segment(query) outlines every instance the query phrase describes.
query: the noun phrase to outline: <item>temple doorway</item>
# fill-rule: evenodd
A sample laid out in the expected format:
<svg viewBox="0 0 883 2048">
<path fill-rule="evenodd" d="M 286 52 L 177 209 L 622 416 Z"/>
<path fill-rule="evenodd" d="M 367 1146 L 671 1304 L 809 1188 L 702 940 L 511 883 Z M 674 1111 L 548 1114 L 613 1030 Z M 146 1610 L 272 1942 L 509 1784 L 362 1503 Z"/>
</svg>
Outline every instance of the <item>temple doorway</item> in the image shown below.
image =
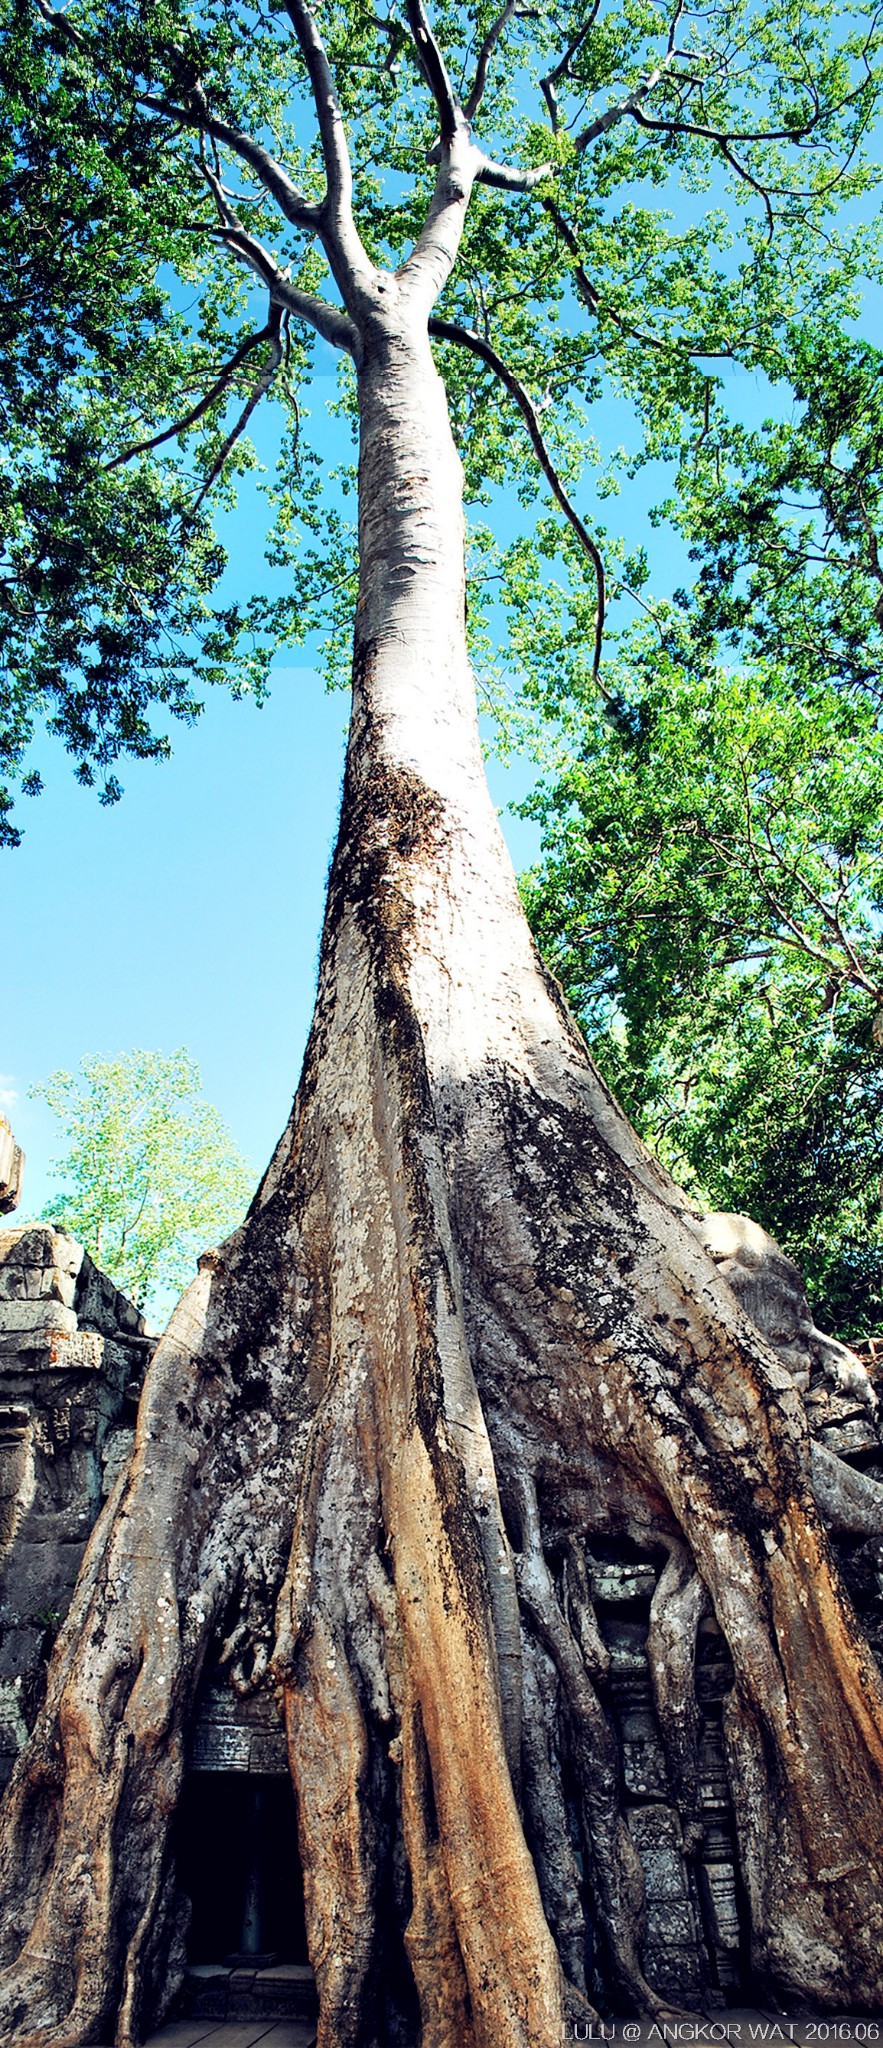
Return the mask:
<svg viewBox="0 0 883 2048">
<path fill-rule="evenodd" d="M 202 1769 L 188 1772 L 180 1801 L 177 1829 L 178 1884 L 191 1900 L 192 1914 L 186 1950 L 190 1965 L 220 1964 L 253 1958 L 256 1963 L 307 1963 L 302 1875 L 298 1852 L 294 1796 L 288 1774 Z"/>
</svg>

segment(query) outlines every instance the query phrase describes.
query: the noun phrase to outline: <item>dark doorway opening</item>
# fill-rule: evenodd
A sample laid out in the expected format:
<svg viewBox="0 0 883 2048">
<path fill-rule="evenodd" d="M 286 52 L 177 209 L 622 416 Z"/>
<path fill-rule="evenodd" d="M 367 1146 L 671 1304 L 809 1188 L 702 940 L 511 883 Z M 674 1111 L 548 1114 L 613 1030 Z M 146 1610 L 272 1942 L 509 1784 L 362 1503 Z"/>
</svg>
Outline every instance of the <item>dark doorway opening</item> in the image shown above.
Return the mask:
<svg viewBox="0 0 883 2048">
<path fill-rule="evenodd" d="M 185 1780 L 177 1820 L 177 1868 L 179 1885 L 191 1900 L 192 1914 L 187 1946 L 190 1964 L 221 1963 L 232 1954 L 273 1956 L 277 1962 L 306 1964 L 308 1960 L 304 1922 L 302 1873 L 298 1853 L 294 1796 L 288 1776 L 206 1770 L 189 1772 Z"/>
</svg>

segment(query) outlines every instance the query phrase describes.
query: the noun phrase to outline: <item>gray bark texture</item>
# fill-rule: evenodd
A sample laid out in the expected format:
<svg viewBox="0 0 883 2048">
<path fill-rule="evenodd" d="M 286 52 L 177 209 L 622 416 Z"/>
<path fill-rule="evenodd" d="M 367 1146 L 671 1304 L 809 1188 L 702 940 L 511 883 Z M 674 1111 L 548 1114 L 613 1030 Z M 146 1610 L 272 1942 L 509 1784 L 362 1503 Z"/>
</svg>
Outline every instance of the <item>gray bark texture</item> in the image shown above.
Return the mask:
<svg viewBox="0 0 883 2048">
<path fill-rule="evenodd" d="M 207 1657 L 220 1655 L 237 1687 L 273 1686 L 283 1695 L 323 2048 L 548 2048 L 601 1998 L 642 2014 L 663 2012 L 672 2000 L 653 1968 L 652 1835 L 694 1867 L 702 1834 L 697 1642 L 712 1630 L 726 1672 L 720 1716 L 753 1978 L 793 2005 L 879 2007 L 883 2001 L 883 1690 L 816 1507 L 805 1406 L 795 1379 L 738 1303 L 676 1189 L 645 1151 L 605 1090 L 532 943 L 483 773 L 465 638 L 461 475 L 426 331 L 430 293 L 402 272 L 359 298 L 361 582 L 355 633 L 352 724 L 341 823 L 329 888 L 314 1025 L 291 1119 L 243 1227 L 204 1263 L 163 1337 L 146 1379 L 133 1454 L 96 1528 L 50 1670 L 46 1702 L 2 1808 L 0 2036 L 14 2048 L 74 2048 L 95 2038 L 137 2043 L 179 1983 L 185 1910 L 176 1886 L 172 1829 L 195 1695 Z M 645 1631 L 664 1802 L 626 1815 L 622 1728 L 611 1707 L 615 1669 L 596 1594 L 615 1546 L 653 1590 Z"/>
</svg>

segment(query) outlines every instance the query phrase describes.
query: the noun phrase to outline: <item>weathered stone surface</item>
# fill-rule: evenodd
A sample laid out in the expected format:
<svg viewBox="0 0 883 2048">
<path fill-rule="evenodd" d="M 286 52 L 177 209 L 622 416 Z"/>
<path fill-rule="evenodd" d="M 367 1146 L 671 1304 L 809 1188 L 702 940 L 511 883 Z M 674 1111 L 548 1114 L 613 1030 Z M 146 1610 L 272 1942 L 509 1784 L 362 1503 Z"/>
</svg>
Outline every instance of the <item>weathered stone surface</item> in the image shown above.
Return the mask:
<svg viewBox="0 0 883 2048">
<path fill-rule="evenodd" d="M 712 1212 L 693 1222 L 696 1230 L 736 1298 L 781 1358 L 805 1397 L 808 1416 L 813 1417 L 823 1405 L 831 1422 L 839 1423 L 847 1416 L 864 1414 L 873 1442 L 877 1441 L 878 1399 L 865 1359 L 816 1327 L 801 1271 L 770 1235 L 751 1219 L 735 1213 Z"/>
<path fill-rule="evenodd" d="M 668 1796 L 668 1784 L 665 1761 L 654 1716 L 648 1701 L 645 1705 L 623 1712 L 620 1720 L 623 1773 L 627 1791 L 640 1797 L 664 1799 Z"/>
<path fill-rule="evenodd" d="M 627 1822 L 642 1864 L 646 1897 L 646 1919 L 645 1970 L 657 1989 L 683 1997 L 700 1995 L 707 1981 L 699 1926 L 684 1862 L 680 1820 L 674 1809 L 662 1803 L 628 1809 Z"/>
<path fill-rule="evenodd" d="M 715 1943 L 723 1948 L 737 1952 L 740 1944 L 740 1932 L 736 1894 L 735 1871 L 732 1863 L 704 1861 L 702 1867 L 708 1891 L 708 1901 Z"/>
<path fill-rule="evenodd" d="M 262 1775 L 286 1774 L 288 1765 L 284 1730 L 280 1713 L 271 1694 L 260 1691 L 244 1698 L 234 1692 L 221 1676 L 214 1682 L 203 1685 L 198 1696 L 190 1737 L 189 1762 L 190 1769 L 204 1771 L 245 1771 Z"/>
<path fill-rule="evenodd" d="M 6 1117 L 0 1116 L 0 1213 L 8 1213 L 15 1209 L 20 1198 L 24 1166 L 24 1155 L 16 1143 Z"/>
<path fill-rule="evenodd" d="M 58 1300 L 39 1300 L 22 1299 L 15 1301 L 0 1301 L 0 1335 L 20 1338 L 22 1348 L 32 1348 L 34 1336 L 42 1338 L 48 1332 L 64 1336 L 72 1335 L 77 1327 L 77 1317 L 72 1308 L 67 1308 Z"/>
<path fill-rule="evenodd" d="M 8 1777 L 17 1748 L 8 1731 L 30 1724 L 41 1697 L 47 1655 L 69 1603 L 84 1549 L 101 1504 L 103 1484 L 114 1479 L 130 1446 L 136 1399 L 150 1347 L 139 1312 L 94 1267 L 81 1245 L 47 1223 L 0 1230 L 0 1787 Z M 11 1722 L 2 1703 L 12 1700 L 15 1710 Z"/>
<path fill-rule="evenodd" d="M 130 1454 L 134 1438 L 134 1427 L 124 1427 L 111 1432 L 106 1439 L 102 1453 L 102 1493 L 105 1498 L 112 1490 L 120 1473 Z"/>
<path fill-rule="evenodd" d="M 879 1435 L 866 1416 L 853 1416 L 839 1422 L 821 1422 L 821 1426 L 817 1425 L 814 1416 L 811 1422 L 812 1433 L 830 1450 L 842 1457 L 848 1458 L 871 1451 L 879 1451 Z"/>
<path fill-rule="evenodd" d="M 589 1558 L 589 1573 L 592 1596 L 594 1601 L 610 1603 L 630 1602 L 636 1598 L 651 1598 L 658 1574 L 650 1562 L 616 1561 L 612 1560 L 600 1562 Z"/>
</svg>

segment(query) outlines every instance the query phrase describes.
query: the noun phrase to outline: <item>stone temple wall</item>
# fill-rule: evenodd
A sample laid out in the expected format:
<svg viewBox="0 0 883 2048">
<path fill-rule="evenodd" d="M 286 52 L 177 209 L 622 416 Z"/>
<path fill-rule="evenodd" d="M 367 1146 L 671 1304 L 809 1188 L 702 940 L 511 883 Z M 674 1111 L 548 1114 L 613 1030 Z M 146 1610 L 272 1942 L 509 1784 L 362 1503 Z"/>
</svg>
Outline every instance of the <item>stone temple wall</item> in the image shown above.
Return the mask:
<svg viewBox="0 0 883 2048">
<path fill-rule="evenodd" d="M 15 1140 L 7 1120 L 0 1114 L 0 1215 L 15 1210 L 19 1200 L 24 1166 L 24 1155 Z"/>
<path fill-rule="evenodd" d="M 0 1790 L 42 1698 L 48 1654 L 69 1604 L 89 1533 L 130 1445 L 140 1387 L 153 1343 L 139 1311 L 96 1267 L 81 1245 L 46 1222 L 0 1229 Z M 0 1150 L 0 1177 L 6 1171 Z"/>
</svg>

